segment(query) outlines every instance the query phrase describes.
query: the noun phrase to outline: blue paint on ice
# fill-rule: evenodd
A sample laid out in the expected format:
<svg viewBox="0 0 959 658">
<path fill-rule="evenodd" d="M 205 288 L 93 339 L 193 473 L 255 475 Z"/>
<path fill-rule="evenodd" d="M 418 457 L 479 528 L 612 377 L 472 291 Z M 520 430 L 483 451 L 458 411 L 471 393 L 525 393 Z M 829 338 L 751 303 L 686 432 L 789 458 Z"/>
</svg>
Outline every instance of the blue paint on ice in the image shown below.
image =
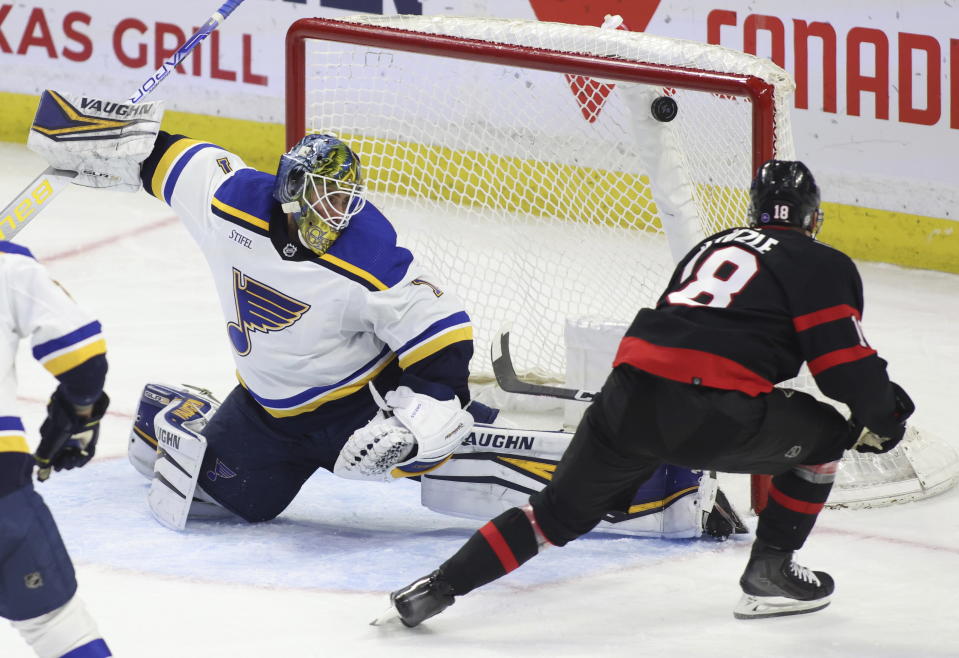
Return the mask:
<svg viewBox="0 0 959 658">
<path fill-rule="evenodd" d="M 192 580 L 234 583 L 270 587 L 355 591 L 388 591 L 432 570 L 462 545 L 482 521 L 442 516 L 419 505 L 419 484 L 407 480 L 386 484 L 345 481 L 323 471 L 313 475 L 287 510 L 274 521 L 253 525 L 237 520 L 190 520 L 184 533 L 171 532 L 154 521 L 146 503 L 147 482 L 123 459 L 96 460 L 83 469 L 57 473 L 38 488 L 53 512 L 74 561 Z M 551 549 L 493 586 L 525 587 L 617 570 L 632 565 L 682 557 L 722 549 L 725 545 L 693 540 L 671 541 L 595 535 L 574 542 L 562 549 Z"/>
</svg>

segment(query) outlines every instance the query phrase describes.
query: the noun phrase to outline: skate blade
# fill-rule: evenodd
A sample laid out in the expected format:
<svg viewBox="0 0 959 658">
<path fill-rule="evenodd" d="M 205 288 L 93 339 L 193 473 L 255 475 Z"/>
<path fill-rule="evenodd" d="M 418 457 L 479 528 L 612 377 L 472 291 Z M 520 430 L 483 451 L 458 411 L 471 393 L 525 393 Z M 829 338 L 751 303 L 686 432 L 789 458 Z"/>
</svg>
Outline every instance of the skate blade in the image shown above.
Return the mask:
<svg viewBox="0 0 959 658">
<path fill-rule="evenodd" d="M 400 622 L 400 615 L 394 606 L 390 606 L 390 608 L 385 612 L 371 621 L 369 625 L 380 626 L 388 624 L 392 622 Z"/>
<path fill-rule="evenodd" d="M 831 601 L 831 595 L 812 601 L 802 601 L 781 597 L 763 597 L 744 595 L 734 610 L 734 618 L 743 620 L 761 619 L 809 613 L 820 610 L 828 606 Z"/>
</svg>

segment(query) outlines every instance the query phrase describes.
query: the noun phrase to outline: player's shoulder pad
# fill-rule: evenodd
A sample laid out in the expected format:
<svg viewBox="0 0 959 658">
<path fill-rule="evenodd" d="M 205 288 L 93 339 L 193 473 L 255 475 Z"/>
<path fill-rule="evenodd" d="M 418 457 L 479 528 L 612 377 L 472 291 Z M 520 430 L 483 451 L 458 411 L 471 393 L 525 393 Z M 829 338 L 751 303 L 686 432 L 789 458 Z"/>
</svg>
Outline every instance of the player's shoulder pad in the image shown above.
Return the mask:
<svg viewBox="0 0 959 658">
<path fill-rule="evenodd" d="M 13 254 L 27 257 L 31 259 L 36 260 L 30 249 L 24 246 L 7 241 L 0 241 L 0 253 L 9 254 Z"/>
<path fill-rule="evenodd" d="M 211 201 L 211 212 L 219 218 L 264 236 L 269 236 L 269 224 L 271 216 L 278 211 L 279 205 L 273 198 L 272 193 L 275 176 L 251 168 L 239 169 L 218 187 Z"/>
<path fill-rule="evenodd" d="M 369 201 L 360 212 L 352 218 L 348 227 L 336 241 L 327 253 L 320 257 L 326 266 L 336 270 L 372 291 L 386 290 L 400 282 L 405 276 L 413 259 L 412 253 L 407 249 L 397 245 L 397 235 L 392 223 Z"/>
<path fill-rule="evenodd" d="M 207 149 L 215 149 L 223 151 L 222 147 L 206 142 L 189 138 L 183 135 L 175 135 L 160 131 L 155 142 L 153 151 L 142 164 L 140 175 L 144 188 L 149 194 L 169 204 L 174 190 L 186 165 L 199 153 Z M 231 166 L 228 159 L 224 156 L 222 166 Z"/>
<path fill-rule="evenodd" d="M 834 268 L 842 268 L 846 269 L 857 270 L 854 262 L 850 256 L 844 252 L 832 246 L 819 241 L 815 239 L 810 239 L 811 246 L 809 250 L 816 262 L 823 264 L 830 265 Z"/>
</svg>

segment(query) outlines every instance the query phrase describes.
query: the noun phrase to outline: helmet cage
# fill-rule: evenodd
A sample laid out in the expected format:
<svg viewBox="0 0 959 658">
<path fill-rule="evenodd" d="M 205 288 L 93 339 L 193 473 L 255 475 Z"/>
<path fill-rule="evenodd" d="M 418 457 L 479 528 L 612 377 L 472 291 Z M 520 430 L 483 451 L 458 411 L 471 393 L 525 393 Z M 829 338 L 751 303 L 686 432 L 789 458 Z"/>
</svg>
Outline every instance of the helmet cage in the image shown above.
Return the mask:
<svg viewBox="0 0 959 658">
<path fill-rule="evenodd" d="M 314 173 L 305 173 L 302 191 L 297 195 L 301 205 L 301 217 L 314 215 L 338 232 L 346 228 L 352 217 L 359 213 L 367 204 L 363 194 L 365 190 L 364 185 L 345 181 Z"/>
</svg>

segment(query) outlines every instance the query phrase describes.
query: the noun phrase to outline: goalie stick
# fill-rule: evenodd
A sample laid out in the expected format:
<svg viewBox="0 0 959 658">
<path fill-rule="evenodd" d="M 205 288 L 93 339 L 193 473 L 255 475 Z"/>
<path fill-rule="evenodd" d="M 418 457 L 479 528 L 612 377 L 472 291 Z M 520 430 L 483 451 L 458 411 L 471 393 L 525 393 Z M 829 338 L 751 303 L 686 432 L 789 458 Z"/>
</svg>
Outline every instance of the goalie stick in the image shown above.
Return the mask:
<svg viewBox="0 0 959 658">
<path fill-rule="evenodd" d="M 63 191 L 78 174 L 75 172 L 48 167 L 23 190 L 5 207 L 0 215 L 0 240 L 10 240 L 42 211 L 49 205 L 50 201 Z M 132 105 L 140 102 L 146 94 L 151 92 L 208 36 L 245 0 L 227 0 L 169 59 L 164 61 L 159 69 L 143 82 L 128 100 Z"/>
<path fill-rule="evenodd" d="M 498 384 L 503 391 L 514 393 L 552 397 L 563 399 L 588 402 L 594 399 L 597 393 L 589 391 L 535 383 L 524 381 L 518 376 L 513 365 L 509 349 L 509 331 L 500 332 L 498 340 L 494 340 L 491 345 L 491 355 L 493 371 Z"/>
</svg>

